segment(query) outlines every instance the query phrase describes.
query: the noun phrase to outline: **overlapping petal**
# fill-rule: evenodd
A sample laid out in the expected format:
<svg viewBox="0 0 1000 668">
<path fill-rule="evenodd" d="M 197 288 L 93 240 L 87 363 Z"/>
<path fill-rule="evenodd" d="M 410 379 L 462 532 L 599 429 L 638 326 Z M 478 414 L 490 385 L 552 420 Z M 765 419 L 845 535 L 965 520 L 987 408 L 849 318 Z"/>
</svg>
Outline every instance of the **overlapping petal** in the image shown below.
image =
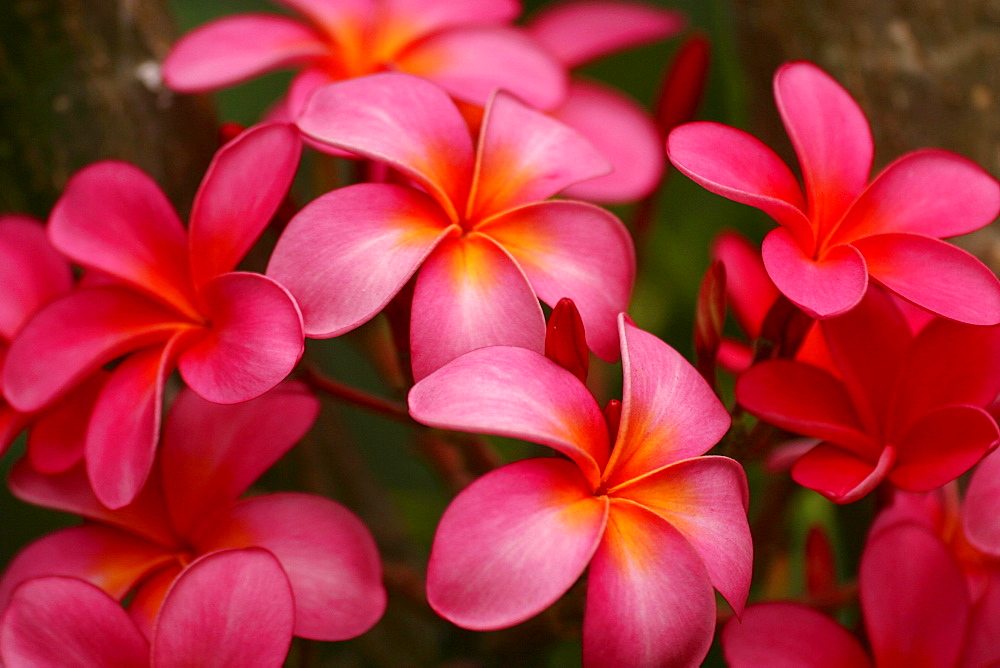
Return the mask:
<svg viewBox="0 0 1000 668">
<path fill-rule="evenodd" d="M 617 218 L 605 210 L 582 202 L 550 201 L 522 206 L 490 220 L 478 229 L 499 243 L 516 261 L 525 274 L 538 297 L 553 306 L 564 297 L 571 298 L 579 310 L 584 323 L 589 346 L 603 359 L 614 360 L 618 355 L 617 315 L 627 309 L 636 269 L 635 252 L 629 233 Z"/>
<path fill-rule="evenodd" d="M 573 463 L 558 459 L 532 459 L 512 464 L 487 474 L 468 487 L 450 504 L 439 525 L 428 567 L 427 591 L 430 604 L 440 615 L 465 628 L 480 630 L 502 628 L 524 621 L 552 604 L 578 579 L 594 553 L 603 533 L 608 511 L 608 500 L 592 497 L 587 482 Z"/>
<path fill-rule="evenodd" d="M 405 284 L 436 245 L 456 228 L 449 229 L 450 222 L 434 200 L 415 189 L 383 184 L 361 184 L 340 189 L 319 197 L 303 209 L 289 224 L 275 248 L 267 272 L 293 294 L 302 310 L 305 331 L 308 336 L 323 338 L 338 335 L 360 325 L 375 315 Z M 380 259 L 374 267 L 372 257 Z"/>
<path fill-rule="evenodd" d="M 859 500 L 871 492 L 884 480 L 896 461 L 896 448 L 892 446 L 860 454 L 831 443 L 821 443 L 800 457 L 791 470 L 792 478 L 798 483 L 816 491 L 837 503 L 846 504 Z"/>
<path fill-rule="evenodd" d="M 73 278 L 68 262 L 53 248 L 47 239 L 45 229 L 41 223 L 27 216 L 3 213 L 0 217 L 0 283 L 3 287 L 3 297 L 0 301 L 0 337 L 10 341 L 28 318 L 48 302 L 71 289 Z"/>
<path fill-rule="evenodd" d="M 758 251 L 743 237 L 737 233 L 725 230 L 717 236 L 713 242 L 711 253 L 712 258 L 723 262 L 726 269 L 726 291 L 730 296 L 729 305 L 741 328 L 751 340 L 760 335 L 762 326 L 768 313 L 780 294 L 767 274 Z"/>
<path fill-rule="evenodd" d="M 979 549 L 991 555 L 1000 556 L 1000 526 L 995 519 L 1000 516 L 1000 454 L 991 454 L 981 461 L 973 474 L 966 492 L 962 521 L 964 532 L 970 542 Z"/>
<path fill-rule="evenodd" d="M 517 17 L 521 10 L 520 0 L 382 0 L 388 14 L 407 24 L 408 29 L 415 35 L 425 35 L 437 31 L 467 25 L 508 23 Z"/>
<path fill-rule="evenodd" d="M 50 474 L 65 471 L 81 461 L 84 455 L 84 447 L 87 428 L 94 405 L 107 379 L 107 373 L 99 372 L 92 375 L 79 386 L 42 413 L 33 417 L 33 423 L 28 438 L 27 458 L 38 472 Z"/>
</svg>

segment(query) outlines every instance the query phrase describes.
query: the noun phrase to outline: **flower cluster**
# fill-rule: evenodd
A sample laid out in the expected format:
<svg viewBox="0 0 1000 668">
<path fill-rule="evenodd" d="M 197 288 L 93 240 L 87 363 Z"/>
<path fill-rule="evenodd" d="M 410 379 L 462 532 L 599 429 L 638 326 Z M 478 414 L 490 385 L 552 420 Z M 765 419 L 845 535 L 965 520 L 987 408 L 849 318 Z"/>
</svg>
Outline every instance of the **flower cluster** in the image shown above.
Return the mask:
<svg viewBox="0 0 1000 668">
<path fill-rule="evenodd" d="M 1000 659 L 989 637 L 1000 629 L 1000 557 L 997 399 L 1000 394 L 1000 281 L 979 259 L 941 239 L 984 227 L 1000 212 L 1000 184 L 979 167 L 944 150 L 903 155 L 869 182 L 874 147 L 866 118 L 848 92 L 811 62 L 788 63 L 774 76 L 778 107 L 799 157 L 805 188 L 772 150 L 744 132 L 708 121 L 692 123 L 707 73 L 708 44 L 697 35 L 680 48 L 655 116 L 622 93 L 572 72 L 595 58 L 672 36 L 685 28 L 681 14 L 623 0 L 575 0 L 545 9 L 519 26 L 517 0 L 275 0 L 292 12 L 221 17 L 182 37 L 161 65 L 165 83 L 179 93 L 213 91 L 279 68 L 299 68 L 286 93 L 261 122 L 227 139 L 204 174 L 186 226 L 152 178 L 124 161 L 98 161 L 73 175 L 45 223 L 10 213 L 0 222 L 0 444 L 5 450 L 26 430 L 26 455 L 13 465 L 8 485 L 18 499 L 85 519 L 27 544 L 0 576 L 0 658 L 5 665 L 281 665 L 292 647 L 308 658 L 312 641 L 343 641 L 373 632 L 396 593 L 428 624 L 491 632 L 526 623 L 547 642 L 582 636 L 582 661 L 589 666 L 700 665 L 726 619 L 722 640 L 732 665 L 808 661 L 817 648 L 854 665 L 896 665 L 931 656 L 933 665 L 985 665 Z M 774 545 L 756 545 L 748 514 L 756 494 L 743 465 L 774 485 L 792 480 L 838 504 L 889 499 L 869 532 L 857 585 L 871 652 L 808 603 L 768 601 L 748 607 L 755 553 L 773 559 Z M 758 248 L 732 232 L 718 237 L 700 297 L 696 325 L 697 368 L 629 315 L 645 222 L 628 226 L 600 203 L 635 203 L 649 211 L 669 159 L 677 169 L 713 192 L 762 209 L 778 223 Z M 437 523 L 428 557 L 401 545 L 378 508 L 334 487 L 276 493 L 265 475 L 294 451 L 303 470 L 336 460 L 344 435 L 318 395 L 380 412 L 406 423 L 432 468 L 457 492 Z M 373 354 L 391 400 L 325 376 L 323 340 L 347 334 Z M 354 181 L 322 192 L 301 192 L 331 164 L 356 166 Z M 746 342 L 723 332 L 727 300 Z M 733 397 L 717 387 L 717 366 L 736 376 Z M 961 505 L 955 479 L 975 470 Z M 622 386 L 616 397 L 610 365 L 620 361 Z M 773 522 L 766 501 L 756 521 Z M 897 569 L 900 549 L 913 557 Z"/>
</svg>

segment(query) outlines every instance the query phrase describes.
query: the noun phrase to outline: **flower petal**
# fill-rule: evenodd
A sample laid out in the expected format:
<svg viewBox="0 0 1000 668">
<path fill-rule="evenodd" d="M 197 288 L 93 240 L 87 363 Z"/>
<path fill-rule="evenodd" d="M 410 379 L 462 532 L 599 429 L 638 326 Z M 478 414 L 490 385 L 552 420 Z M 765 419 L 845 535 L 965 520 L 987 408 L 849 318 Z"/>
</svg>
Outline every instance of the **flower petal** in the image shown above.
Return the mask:
<svg viewBox="0 0 1000 668">
<path fill-rule="evenodd" d="M 583 634 L 584 666 L 630 666 L 699 665 L 711 646 L 715 625 L 715 603 L 708 572 L 694 548 L 674 527 L 653 513 L 629 501 L 613 499 L 605 533 L 590 566 Z"/>
<path fill-rule="evenodd" d="M 49 223 L 49 236 L 54 246 L 72 260 L 89 269 L 95 269 L 123 281 L 151 297 L 188 315 L 198 316 L 192 302 L 193 296 L 187 259 L 187 240 L 183 226 L 163 193 L 154 181 L 137 167 L 124 162 L 104 161 L 85 167 L 71 178 L 62 196 L 53 209 Z"/>
<path fill-rule="evenodd" d="M 589 346 L 604 360 L 615 360 L 618 356 L 617 314 L 626 311 L 635 277 L 635 253 L 631 237 L 621 221 L 604 209 L 583 202 L 552 201 L 522 206 L 493 219 L 479 228 L 481 232 L 498 242 L 514 259 L 525 274 L 538 297 L 553 306 L 566 296 L 574 301 L 583 319 Z"/>
<path fill-rule="evenodd" d="M 994 325 L 1000 323 L 1000 279 L 976 257 L 964 250 L 940 240 L 911 234 L 882 234 L 859 239 L 854 245 L 863 255 L 871 277 L 906 300 L 946 318 L 975 325 Z"/>
<path fill-rule="evenodd" d="M 236 403 L 257 397 L 281 382 L 296 365 L 304 350 L 304 340 L 301 315 L 294 299 L 285 288 L 267 276 L 245 272 L 233 272 L 216 277 L 204 286 L 201 295 L 205 302 L 211 323 L 206 333 L 195 343 L 181 352 L 177 362 L 181 375 L 190 387 L 206 399 L 218 403 Z"/>
<path fill-rule="evenodd" d="M 164 83 L 173 90 L 185 93 L 196 93 L 212 91 L 245 81 L 266 72 L 319 59 L 328 53 L 330 47 L 322 41 L 319 35 L 301 22 L 275 14 L 243 14 L 220 18 L 198 27 L 185 35 L 177 42 L 164 61 L 163 66 Z"/>
<path fill-rule="evenodd" d="M 380 618 L 385 607 L 386 597 L 381 578 L 381 565 L 377 548 L 371 535 L 359 519 L 344 507 L 328 499 L 307 494 L 283 493 L 256 497 L 245 500 L 219 512 L 199 526 L 192 540 L 201 553 L 232 547 L 259 547 L 267 549 L 277 558 L 291 583 L 295 602 L 295 636 L 319 640 L 341 640 L 354 637 L 366 631 Z"/>
<path fill-rule="evenodd" d="M 732 618 L 721 633 L 726 662 L 733 668 L 755 668 L 766 665 L 776 668 L 870 668 L 871 661 L 854 636 L 830 618 L 814 609 L 801 604 L 781 602 L 765 602 L 748 608 L 741 619 Z"/>
<path fill-rule="evenodd" d="M 867 288 L 869 268 L 866 264 L 867 256 L 851 245 L 837 246 L 827 251 L 822 258 L 816 259 L 806 254 L 789 231 L 783 228 L 776 228 L 765 237 L 762 246 L 762 257 L 768 274 L 778 289 L 787 297 L 811 316 L 820 319 L 839 315 L 853 308 L 863 297 Z"/>
<path fill-rule="evenodd" d="M 529 33 L 568 68 L 573 68 L 600 57 L 632 47 L 668 38 L 681 30 L 687 21 L 681 12 L 658 8 L 651 5 L 613 0 L 578 0 L 550 5 L 533 16 L 527 26 Z"/>
<path fill-rule="evenodd" d="M 962 652 L 962 660 L 959 665 L 965 668 L 972 668 L 976 666 L 993 666 L 1000 662 L 1000 646 L 994 640 L 992 630 L 1000 627 L 1000 577 L 994 572 L 987 582 L 985 591 L 973 605 L 967 633 Z"/>
<path fill-rule="evenodd" d="M 209 402 L 190 390 L 182 391 L 174 401 L 165 422 L 160 458 L 162 484 L 173 525 L 182 536 L 188 534 L 193 526 L 211 513 L 236 501 L 258 477 L 299 441 L 315 421 L 320 403 L 301 383 L 289 381 L 281 384 L 258 398 L 238 404 L 226 405 Z"/>
<path fill-rule="evenodd" d="M 344 25 L 352 27 L 370 16 L 376 10 L 376 0 L 273 0 L 278 4 L 282 5 L 306 17 L 332 35 L 336 36 L 338 26 Z"/>
<path fill-rule="evenodd" d="M 447 93 L 428 81 L 408 74 L 386 73 L 348 80 L 319 89 L 314 93 L 297 123 L 300 130 L 312 139 L 392 166 L 424 186 L 454 221 L 461 212 L 455 209 L 466 201 L 473 164 L 472 139 L 464 120 Z"/>
<path fill-rule="evenodd" d="M 69 263 L 49 243 L 44 226 L 38 221 L 27 216 L 12 214 L 0 214 L 0 285 L 2 289 L 0 304 L 0 338 L 11 340 L 27 319 L 48 302 L 72 288 L 73 279 Z"/>
<path fill-rule="evenodd" d="M 521 269 L 503 249 L 484 235 L 474 234 L 458 239 L 449 239 L 442 243 L 426 261 L 417 278 L 413 300 L 410 340 L 414 378 L 418 380 L 465 352 L 484 346 L 513 345 L 542 353 L 544 344 L 545 322 L 537 297 Z"/>
<path fill-rule="evenodd" d="M 822 234 L 836 224 L 867 185 L 873 158 L 873 142 L 870 128 L 863 112 L 847 91 L 825 72 L 812 63 L 801 61 L 786 64 L 779 68 L 774 77 L 774 90 L 777 106 L 796 151 L 804 178 L 811 219 Z"/>
<path fill-rule="evenodd" d="M 612 166 L 591 143 L 574 130 L 554 119 L 526 106 L 504 92 L 498 92 L 487 107 L 481 134 L 475 180 L 467 214 L 468 219 L 477 222 L 515 207 L 547 199 L 571 185 L 609 172 Z"/>
<path fill-rule="evenodd" d="M 604 475 L 607 485 L 612 487 L 688 457 L 702 455 L 726 433 L 731 423 L 728 413 L 700 374 L 674 349 L 656 337 L 638 328 L 619 316 L 624 384 L 621 422 L 618 437 Z"/>
<path fill-rule="evenodd" d="M 28 436 L 27 456 L 34 470 L 44 474 L 60 473 L 72 467 L 83 459 L 87 427 L 96 401 L 107 379 L 108 373 L 101 371 L 92 375 L 50 408 L 37 415 Z"/>
<path fill-rule="evenodd" d="M 592 395 L 577 377 L 538 353 L 521 348 L 494 346 L 469 352 L 434 372 L 416 384 L 409 393 L 410 415 L 419 422 L 436 427 L 519 438 L 551 447 L 570 458 L 580 467 L 591 486 L 596 488 L 600 477 L 600 467 L 607 461 L 609 445 L 606 425 L 600 409 Z"/>
<path fill-rule="evenodd" d="M 944 545 L 929 529 L 906 522 L 881 531 L 869 540 L 862 555 L 859 571 L 859 596 L 876 665 L 955 665 L 963 642 L 970 606 L 963 576 Z"/>
<path fill-rule="evenodd" d="M 530 618 L 558 600 L 581 575 L 600 541 L 607 515 L 608 502 L 594 497 L 574 464 L 565 460 L 546 458 L 521 461 L 490 472 L 462 491 L 445 511 L 437 530 L 428 567 L 427 585 L 428 601 L 437 613 L 461 627 L 476 630 L 488 630 L 508 627 Z"/>
<path fill-rule="evenodd" d="M 189 244 L 194 283 L 199 287 L 215 276 L 232 271 L 257 239 L 284 199 L 296 171 L 302 144 L 296 128 L 285 124 L 265 124 L 249 129 L 223 147 L 216 155 L 207 171 L 195 198 L 190 219 Z"/>
<path fill-rule="evenodd" d="M 152 645 L 152 665 L 281 666 L 291 643 L 295 611 L 292 589 L 279 561 L 265 550 L 247 549 L 216 552 L 195 561 L 176 580 L 165 598 L 156 621 Z"/>
<path fill-rule="evenodd" d="M 860 238 L 877 234 L 902 233 L 941 238 L 965 234 L 979 229 L 995 219 L 1000 210 L 1000 184 L 978 165 L 959 155 L 941 150 L 926 149 L 905 154 L 892 163 L 881 172 L 854 203 L 838 226 L 831 243 L 847 243 Z"/>
<path fill-rule="evenodd" d="M 980 462 L 973 473 L 966 492 L 962 514 L 962 525 L 964 532 L 970 543 L 982 551 L 995 556 L 1000 556 L 1000 524 L 995 519 L 1000 516 L 1000 456 L 995 451 Z"/>
<path fill-rule="evenodd" d="M 124 609 L 106 594 L 87 582 L 68 577 L 44 577 L 25 582 L 14 593 L 0 628 L 0 657 L 7 666 L 116 666 L 142 668 L 149 665 L 149 646 Z"/>
<path fill-rule="evenodd" d="M 830 443 L 821 443 L 804 454 L 792 467 L 791 475 L 796 482 L 818 492 L 836 503 L 843 504 L 852 503 L 864 497 L 872 491 L 884 480 L 894 464 L 897 450 L 891 446 L 884 447 L 879 454 L 877 461 Z"/>
<path fill-rule="evenodd" d="M 723 231 L 715 237 L 711 250 L 711 258 L 722 261 L 726 270 L 726 291 L 735 317 L 741 328 L 751 340 L 758 337 L 767 314 L 777 299 L 780 293 L 767 274 L 759 250 L 740 234 L 732 231 Z"/>
<path fill-rule="evenodd" d="M 385 12 L 400 22 L 405 22 L 409 31 L 415 36 L 420 36 L 443 30 L 463 26 L 512 22 L 520 13 L 521 9 L 519 0 L 384 0 Z"/>
<path fill-rule="evenodd" d="M 360 184 L 336 190 L 313 201 L 294 217 L 279 240 L 266 272 L 293 293 L 302 311 L 306 334 L 317 339 L 339 335 L 360 325 L 378 313 L 412 276 L 423 261 L 443 237 L 455 231 L 435 200 L 414 189 L 385 184 Z"/>
<path fill-rule="evenodd" d="M 753 136 L 734 128 L 711 122 L 695 122 L 680 126 L 671 131 L 667 143 L 667 153 L 675 167 L 690 178 L 710 191 L 738 202 L 759 208 L 788 230 L 799 243 L 811 250 L 816 241 L 811 223 L 806 216 L 803 196 L 799 185 L 789 168 L 773 151 Z"/>
</svg>

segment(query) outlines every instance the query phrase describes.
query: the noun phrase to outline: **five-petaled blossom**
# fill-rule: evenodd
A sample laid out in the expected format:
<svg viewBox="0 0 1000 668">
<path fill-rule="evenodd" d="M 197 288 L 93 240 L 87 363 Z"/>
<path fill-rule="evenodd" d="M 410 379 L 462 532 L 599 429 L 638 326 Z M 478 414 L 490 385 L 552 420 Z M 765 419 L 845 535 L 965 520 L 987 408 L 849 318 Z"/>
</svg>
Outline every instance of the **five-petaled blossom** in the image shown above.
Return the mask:
<svg viewBox="0 0 1000 668">
<path fill-rule="evenodd" d="M 0 580 L 0 605 L 6 606 L 16 586 L 35 577 L 66 576 L 88 581 L 119 602 L 129 596 L 128 613 L 148 639 L 154 637 L 158 614 L 165 614 L 165 598 L 174 583 L 204 556 L 230 549 L 262 548 L 274 555 L 280 566 L 279 580 L 290 583 L 293 596 L 294 635 L 318 640 L 344 640 L 366 632 L 380 617 L 386 604 L 379 555 L 372 536 L 358 518 L 340 504 L 322 497 L 299 493 L 273 493 L 239 500 L 240 495 L 268 468 L 291 448 L 311 426 L 319 410 L 318 401 L 299 384 L 288 382 L 253 400 L 235 405 L 213 404 L 186 390 L 177 397 L 166 420 L 163 441 L 150 480 L 133 503 L 117 510 L 106 509 L 94 496 L 80 467 L 52 476 L 40 475 L 22 461 L 14 467 L 9 484 L 15 495 L 28 502 L 78 514 L 92 521 L 42 537 L 17 554 Z"/>
<path fill-rule="evenodd" d="M 181 92 L 201 92 L 219 89 L 283 67 L 302 67 L 287 93 L 282 116 L 293 121 L 314 90 L 329 83 L 386 71 L 406 72 L 431 80 L 457 99 L 481 107 L 495 88 L 506 88 L 534 106 L 549 107 L 559 103 L 566 93 L 566 74 L 560 65 L 531 39 L 510 25 L 521 9 L 517 0 L 274 0 L 305 17 L 305 22 L 274 14 L 246 14 L 221 18 L 199 27 L 179 40 L 163 63 L 163 76 L 168 87 Z"/>
<path fill-rule="evenodd" d="M 89 666 L 95 668 L 135 668 L 189 665 L 281 667 L 291 642 L 295 611 L 292 590 L 278 560 L 264 549 L 221 550 L 194 561 L 170 587 L 150 637 L 145 635 L 118 602 L 90 583 L 70 577 L 51 576 L 27 580 L 15 590 L 0 624 L 0 657 L 7 666 L 26 665 L 45 666 L 66 665 Z"/>
<path fill-rule="evenodd" d="M 3 371 L 3 393 L 12 406 L 25 413 L 46 407 L 108 363 L 120 359 L 97 398 L 88 427 L 85 448 L 87 471 L 96 494 L 108 507 L 124 507 L 140 491 L 152 465 L 159 431 L 164 380 L 176 366 L 187 385 L 212 402 L 233 403 L 257 397 L 284 379 L 303 353 L 303 336 L 300 311 L 288 291 L 266 275 L 232 271 L 258 237 L 285 196 L 297 167 L 302 144 L 291 125 L 271 124 L 250 129 L 219 150 L 198 190 L 187 231 L 160 189 L 144 172 L 126 163 L 108 161 L 94 164 L 74 175 L 52 213 L 48 227 L 51 243 L 71 260 L 103 277 L 99 285 L 79 288 L 43 308 L 20 331 L 10 346 Z"/>
<path fill-rule="evenodd" d="M 414 376 L 419 379 L 462 353 L 487 345 L 516 345 L 541 352 L 545 324 L 538 298 L 552 305 L 565 296 L 574 300 L 581 311 L 592 349 L 605 360 L 617 357 L 615 315 L 626 308 L 635 275 L 634 249 L 628 231 L 614 215 L 592 204 L 569 200 L 543 201 L 570 185 L 607 171 L 607 161 L 579 134 L 499 91 L 488 106 L 476 148 L 463 117 L 445 93 L 428 81 L 402 74 L 381 74 L 331 85 L 316 92 L 297 124 L 310 139 L 388 164 L 414 181 L 419 187 L 374 183 L 347 186 L 317 198 L 292 219 L 275 248 L 267 272 L 290 290 L 302 309 L 306 335 L 319 338 L 337 336 L 373 318 L 416 273 L 409 335 Z"/>
<path fill-rule="evenodd" d="M 710 648 L 715 625 L 714 585 L 738 613 L 742 610 L 750 583 L 752 545 L 746 516 L 747 482 L 741 466 L 729 458 L 703 455 L 729 429 L 729 415 L 696 370 L 668 345 L 631 324 L 623 315 L 618 317 L 624 378 L 623 400 L 602 412 L 591 393 L 575 374 L 533 351 L 511 347 L 485 347 L 458 358 L 416 384 L 409 395 L 410 414 L 420 422 L 437 427 L 510 436 L 546 445 L 566 456 L 518 461 L 485 475 L 463 490 L 446 510 L 436 533 L 428 568 L 427 591 L 430 605 L 445 618 L 468 629 L 485 630 L 512 626 L 542 611 L 566 592 L 590 564 L 583 634 L 584 663 L 588 665 L 697 665 Z"/>
<path fill-rule="evenodd" d="M 889 165 L 869 183 L 874 147 L 866 118 L 852 97 L 826 73 L 807 61 L 783 65 L 775 75 L 774 86 L 778 108 L 798 156 L 805 183 L 806 198 L 793 174 L 775 153 L 758 140 L 740 130 L 711 122 L 697 122 L 674 129 L 668 140 L 668 155 L 678 169 L 711 191 L 765 211 L 781 225 L 766 236 L 761 250 L 768 274 L 782 293 L 813 317 L 826 318 L 846 312 L 861 302 L 870 279 L 909 301 L 946 318 L 982 325 L 1000 324 L 1000 281 L 979 259 L 940 239 L 970 232 L 989 224 L 1000 211 L 1000 184 L 979 166 L 951 152 L 927 149 L 908 153 Z"/>
<path fill-rule="evenodd" d="M 796 481 L 839 503 L 850 503 L 870 493 L 883 479 L 906 491 L 921 492 L 937 488 L 967 471 L 995 446 L 1000 435 L 995 420 L 985 409 L 1000 393 L 1000 326 L 984 327 L 935 318 L 916 333 L 888 294 L 872 285 L 863 301 L 848 314 L 819 322 L 834 367 L 828 368 L 800 361 L 772 360 L 756 364 L 737 378 L 736 398 L 750 413 L 785 430 L 824 441 L 796 461 L 791 474 Z"/>
</svg>

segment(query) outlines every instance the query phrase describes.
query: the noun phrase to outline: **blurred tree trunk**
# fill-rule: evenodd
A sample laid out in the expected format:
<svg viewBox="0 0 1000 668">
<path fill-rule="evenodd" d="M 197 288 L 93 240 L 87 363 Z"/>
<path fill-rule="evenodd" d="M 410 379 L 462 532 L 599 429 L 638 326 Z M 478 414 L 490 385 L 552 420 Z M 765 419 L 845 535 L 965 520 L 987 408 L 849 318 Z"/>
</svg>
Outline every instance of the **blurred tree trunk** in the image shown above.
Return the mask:
<svg viewBox="0 0 1000 668">
<path fill-rule="evenodd" d="M 0 4 L 0 211 L 22 211 L 44 218 L 72 173 L 86 164 L 101 159 L 117 158 L 140 165 L 167 193 L 183 215 L 189 207 L 197 184 L 216 147 L 214 115 L 208 100 L 173 94 L 160 85 L 158 64 L 176 37 L 164 0 L 3 0 Z"/>
<path fill-rule="evenodd" d="M 772 73 L 784 61 L 799 59 L 812 60 L 838 79 L 858 100 L 872 124 L 876 148 L 876 170 L 908 150 L 924 147 L 945 148 L 967 156 L 997 176 L 1000 172 L 1000 0 L 734 0 L 738 40 L 748 81 L 753 130 L 790 160 L 792 153 L 775 110 L 771 86 Z M 996 268 L 1000 267 L 1000 235 L 995 226 L 964 243 Z"/>
</svg>

